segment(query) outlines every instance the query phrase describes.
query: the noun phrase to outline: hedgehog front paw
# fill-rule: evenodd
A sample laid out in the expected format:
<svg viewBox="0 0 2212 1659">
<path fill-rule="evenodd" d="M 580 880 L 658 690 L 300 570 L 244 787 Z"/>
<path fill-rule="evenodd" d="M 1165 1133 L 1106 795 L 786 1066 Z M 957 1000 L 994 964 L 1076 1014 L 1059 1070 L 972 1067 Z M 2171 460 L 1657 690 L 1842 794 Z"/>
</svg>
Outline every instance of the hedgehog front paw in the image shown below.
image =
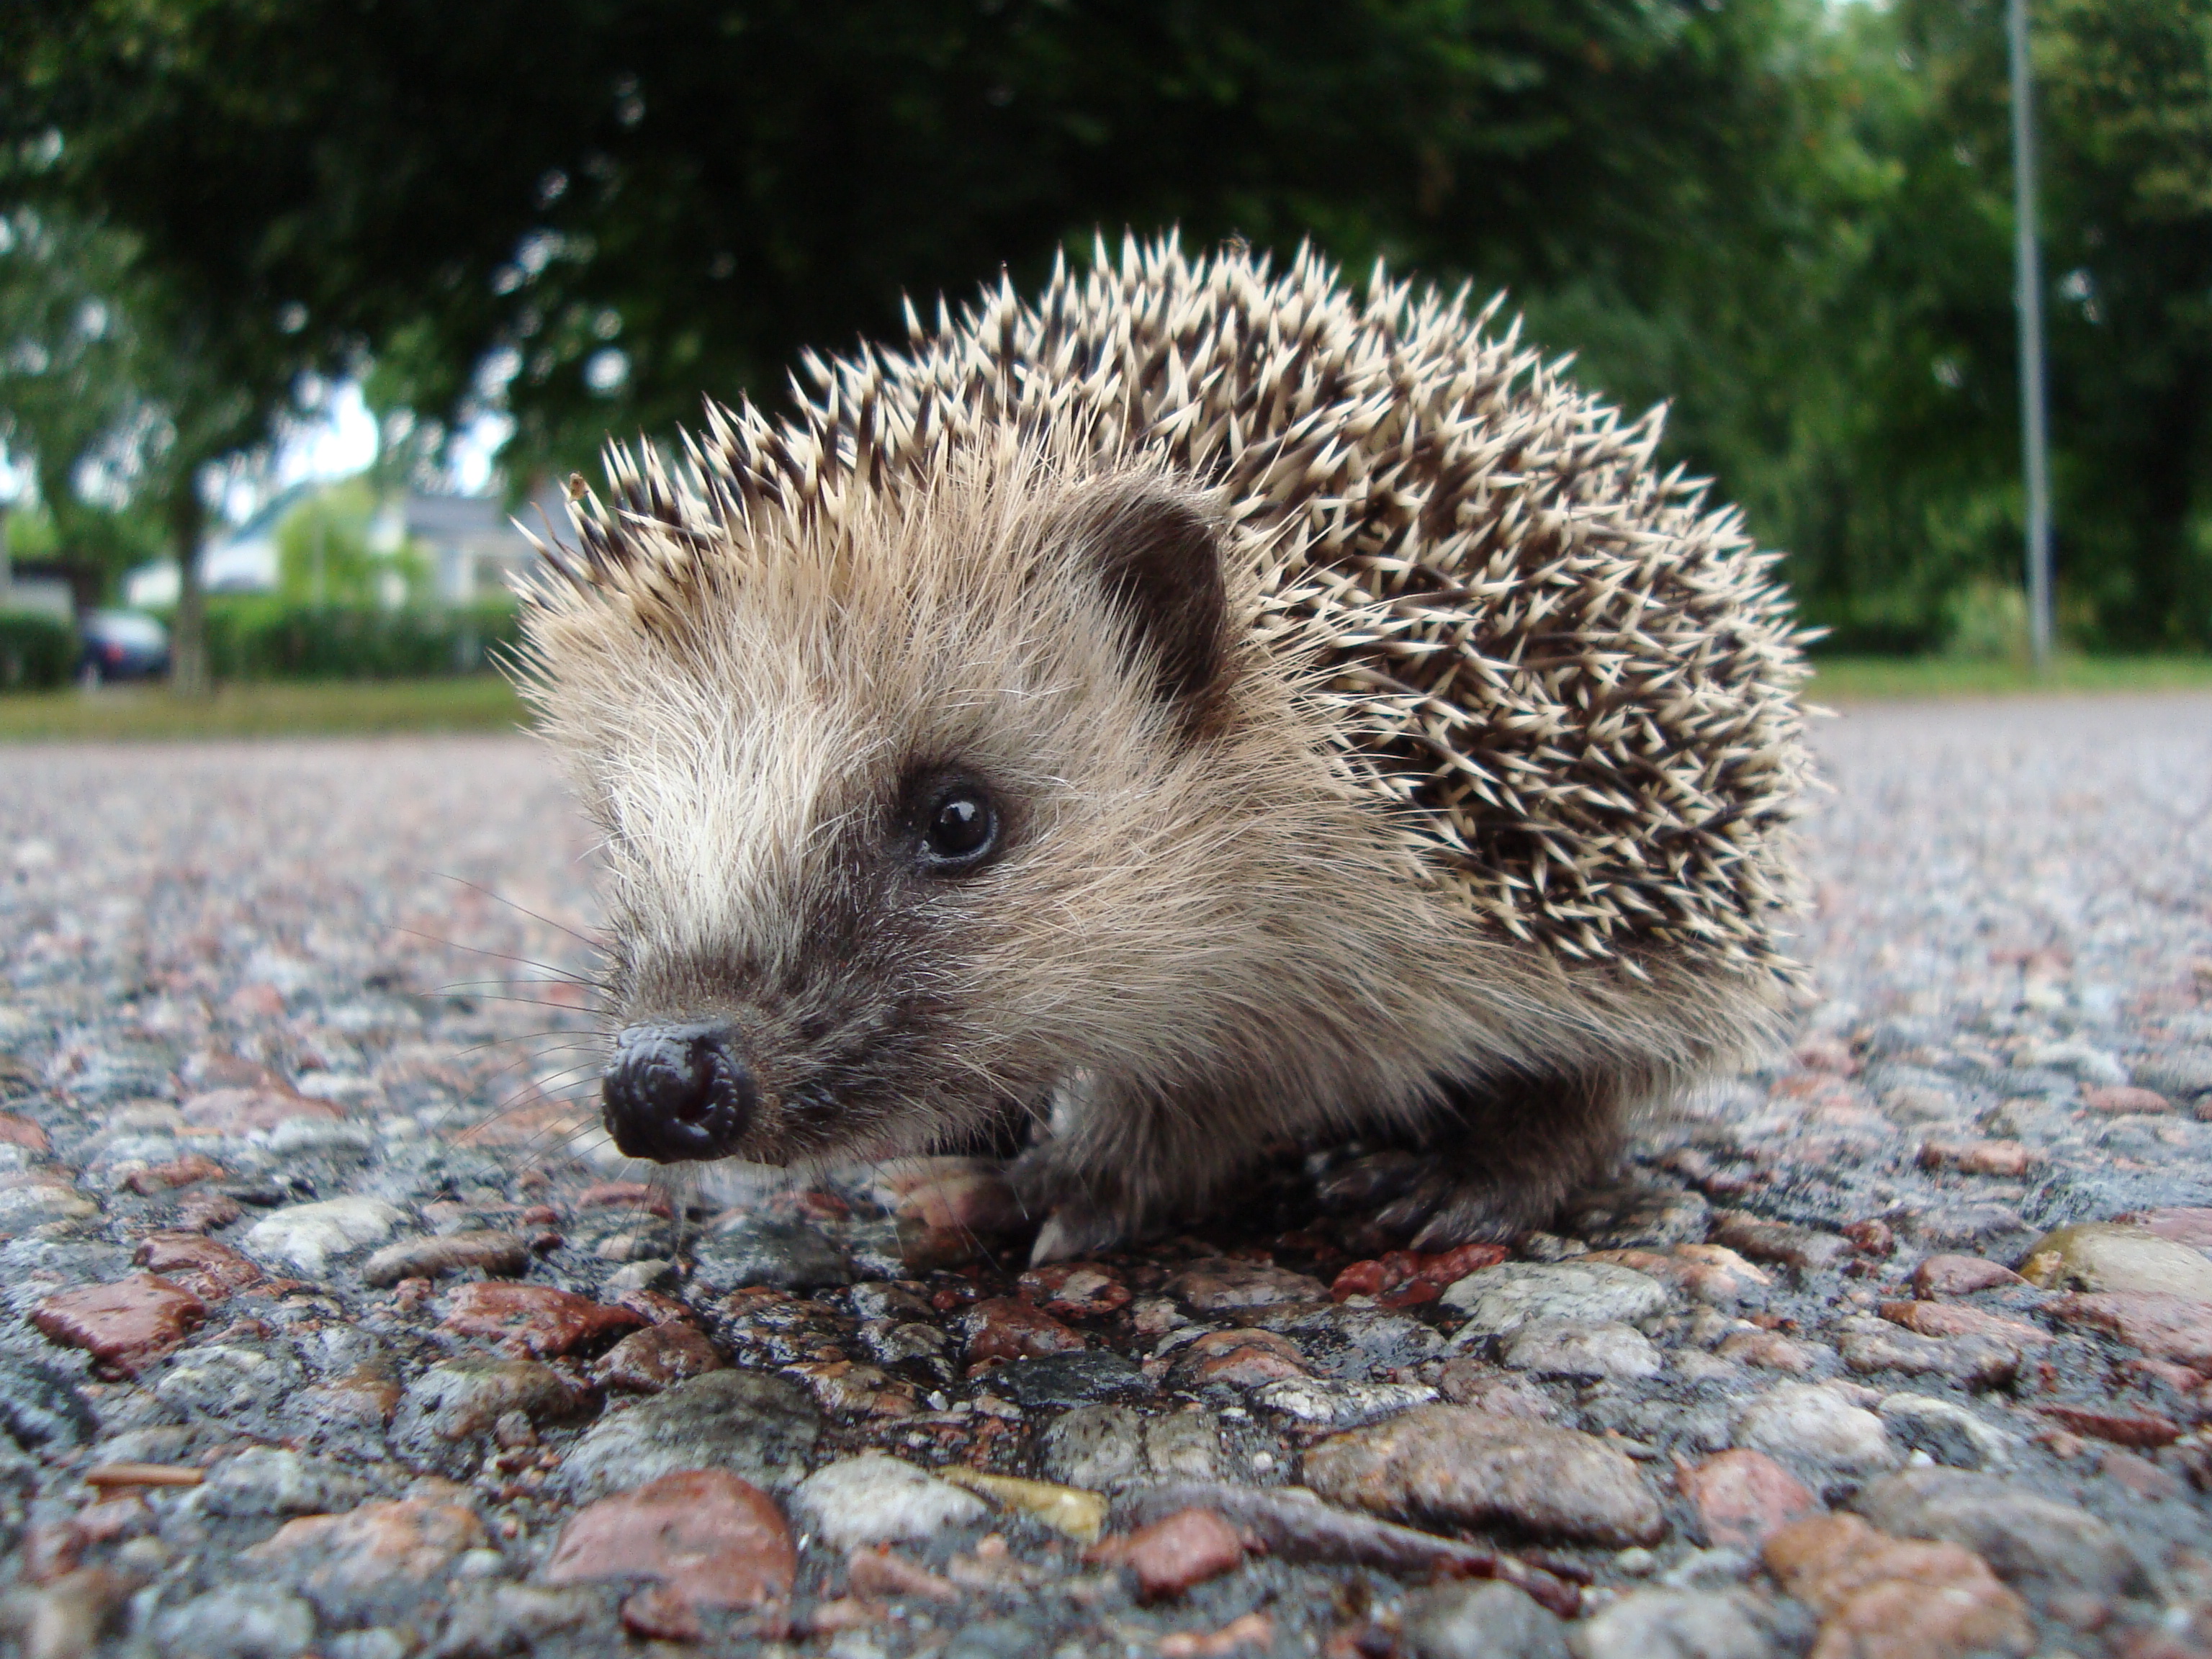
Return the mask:
<svg viewBox="0 0 2212 1659">
<path fill-rule="evenodd" d="M 1030 1258 L 1032 1267 L 1114 1248 L 1127 1237 L 1128 1229 L 1113 1205 L 1091 1189 L 1090 1183 L 1053 1158 L 1050 1146 L 1034 1148 L 1008 1166 L 1007 1176 L 1025 1214 L 1042 1221 Z"/>
</svg>

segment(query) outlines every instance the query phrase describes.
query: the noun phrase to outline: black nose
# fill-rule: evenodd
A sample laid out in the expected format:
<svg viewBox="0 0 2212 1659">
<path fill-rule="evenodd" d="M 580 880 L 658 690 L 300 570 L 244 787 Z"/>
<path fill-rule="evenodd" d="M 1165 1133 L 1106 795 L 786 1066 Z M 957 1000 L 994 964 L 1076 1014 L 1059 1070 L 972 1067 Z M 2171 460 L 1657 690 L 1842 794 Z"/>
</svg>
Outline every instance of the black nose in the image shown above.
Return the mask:
<svg viewBox="0 0 2212 1659">
<path fill-rule="evenodd" d="M 628 1027 L 618 1035 L 615 1058 L 603 1075 L 603 1115 L 606 1128 L 623 1155 L 663 1162 L 712 1159 L 729 1155 L 744 1133 L 757 1100 L 755 1081 L 730 1044 L 731 1028 L 719 1022 L 644 1024 Z"/>
</svg>

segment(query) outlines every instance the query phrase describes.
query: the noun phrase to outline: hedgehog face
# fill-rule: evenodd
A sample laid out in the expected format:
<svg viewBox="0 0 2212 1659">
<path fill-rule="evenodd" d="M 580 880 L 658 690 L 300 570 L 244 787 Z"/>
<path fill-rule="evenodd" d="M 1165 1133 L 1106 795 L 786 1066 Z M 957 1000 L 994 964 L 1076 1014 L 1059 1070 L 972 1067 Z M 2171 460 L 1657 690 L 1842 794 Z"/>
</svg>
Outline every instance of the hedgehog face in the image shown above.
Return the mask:
<svg viewBox="0 0 2212 1659">
<path fill-rule="evenodd" d="M 1311 854 L 1300 821 L 1343 811 L 1310 750 L 1250 751 L 1235 705 L 1267 688 L 1229 646 L 1231 606 L 1216 524 L 1203 497 L 1149 474 L 1067 484 L 1018 474 L 948 483 L 907 507 L 874 501 L 648 566 L 641 554 L 624 593 L 543 607 L 531 626 L 547 676 L 538 699 L 601 826 L 611 887 L 616 1040 L 604 1090 L 608 1129 L 625 1152 L 659 1159 L 731 1157 L 769 1163 L 913 1152 L 999 1133 L 1079 1073 L 1169 1077 L 1187 1054 L 1220 1048 L 1222 1013 L 1206 994 L 1241 940 L 1282 950 L 1237 875 Z M 1241 844 L 1283 836 L 1277 854 Z"/>
</svg>

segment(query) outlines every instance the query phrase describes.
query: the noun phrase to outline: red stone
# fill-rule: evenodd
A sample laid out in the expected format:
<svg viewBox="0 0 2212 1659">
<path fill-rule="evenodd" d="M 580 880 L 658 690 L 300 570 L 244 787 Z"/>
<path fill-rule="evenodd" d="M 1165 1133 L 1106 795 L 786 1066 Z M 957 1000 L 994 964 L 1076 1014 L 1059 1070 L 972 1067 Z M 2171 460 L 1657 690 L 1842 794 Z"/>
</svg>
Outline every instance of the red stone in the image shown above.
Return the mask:
<svg viewBox="0 0 2212 1659">
<path fill-rule="evenodd" d="M 232 1248 L 194 1231 L 167 1231 L 152 1233 L 140 1243 L 132 1259 L 138 1265 L 163 1276 L 209 1303 L 221 1301 L 235 1291 L 259 1282 L 264 1277 L 260 1267 Z"/>
<path fill-rule="evenodd" d="M 1075 1351 L 1085 1346 L 1084 1337 L 1050 1316 L 1015 1298 L 996 1297 L 977 1302 L 963 1316 L 962 1328 L 967 1340 L 963 1355 L 970 1365 Z"/>
<path fill-rule="evenodd" d="M 1210 1333 L 1182 1347 L 1174 1356 L 1174 1373 L 1181 1385 L 1195 1388 L 1217 1382 L 1246 1388 L 1310 1374 L 1303 1355 L 1294 1345 L 1277 1334 L 1255 1329 L 1237 1329 Z"/>
<path fill-rule="evenodd" d="M 111 1284 L 70 1290 L 45 1298 L 33 1314 L 33 1325 L 58 1344 L 85 1349 L 110 1373 L 136 1376 L 148 1364 L 173 1350 L 207 1316 L 206 1304 L 189 1290 L 149 1273 L 138 1273 Z"/>
<path fill-rule="evenodd" d="M 1085 1560 L 1131 1568 L 1138 1577 L 1140 1596 L 1147 1601 L 1179 1595 L 1193 1585 L 1233 1569 L 1242 1563 L 1245 1547 L 1237 1532 L 1220 1516 L 1209 1509 L 1185 1509 L 1123 1537 L 1109 1540 L 1086 1551 Z"/>
<path fill-rule="evenodd" d="M 157 1191 L 189 1185 L 202 1180 L 221 1178 L 228 1173 L 219 1164 L 202 1154 L 191 1153 L 173 1161 L 151 1166 L 131 1175 L 125 1185 L 139 1194 L 150 1194 Z"/>
<path fill-rule="evenodd" d="M 336 1121 L 343 1117 L 340 1109 L 328 1102 L 304 1096 L 286 1088 L 216 1089 L 191 1097 L 181 1108 L 182 1117 L 188 1125 L 234 1133 L 270 1129 L 289 1120 L 301 1118 Z"/>
<path fill-rule="evenodd" d="M 623 1291 L 613 1298 L 612 1304 L 635 1312 L 650 1324 L 657 1325 L 674 1321 L 691 1322 L 696 1316 L 694 1310 L 683 1301 L 661 1292 L 642 1288 L 632 1288 Z"/>
<path fill-rule="evenodd" d="M 1948 1140 L 1933 1138 L 1921 1145 L 1917 1160 L 1921 1168 L 1930 1170 L 1954 1170 L 1962 1173 L 2007 1177 L 2021 1176 L 2041 1159 L 2039 1154 L 2017 1140 L 2000 1139 Z"/>
<path fill-rule="evenodd" d="M 1328 1289 L 1332 1298 L 1340 1302 L 1355 1294 L 1385 1298 L 1387 1306 L 1413 1305 L 1436 1299 L 1452 1282 L 1504 1261 L 1509 1253 L 1501 1244 L 1474 1243 L 1439 1253 L 1388 1252 L 1377 1259 L 1354 1262 L 1340 1272 Z"/>
<path fill-rule="evenodd" d="M 1843 1228 L 1843 1234 L 1862 1255 L 1885 1258 L 1893 1254 L 1895 1248 L 1895 1233 L 1888 1223 L 1877 1218 L 1870 1218 L 1852 1222 Z"/>
<path fill-rule="evenodd" d="M 2199 1372 L 2212 1373 L 2212 1302 L 2162 1291 L 2068 1293 L 2048 1299 L 2040 1310 L 2063 1323 L 2085 1327 L 2107 1334 L 2154 1357 L 2186 1364 Z"/>
<path fill-rule="evenodd" d="M 289 1522 L 270 1538 L 242 1552 L 246 1561 L 281 1563 L 301 1573 L 307 1589 L 357 1595 L 393 1583 L 422 1584 L 442 1581 L 452 1560 L 465 1550 L 486 1547 L 490 1540 L 472 1509 L 428 1495 L 407 1499 L 370 1502 L 343 1514 L 308 1516 Z"/>
<path fill-rule="evenodd" d="M 665 1189 L 641 1182 L 610 1182 L 591 1185 L 575 1196 L 574 1207 L 613 1206 L 642 1207 L 665 1218 L 673 1213 L 670 1196 Z"/>
<path fill-rule="evenodd" d="M 50 1149 L 50 1141 L 44 1129 L 35 1123 L 15 1115 L 0 1113 L 0 1144 L 17 1146 L 34 1154 L 46 1154 Z"/>
<path fill-rule="evenodd" d="M 1832 1037 L 1823 1036 L 1809 1038 L 1796 1047 L 1794 1056 L 1801 1066 L 1808 1072 L 1825 1073 L 1846 1077 L 1856 1075 L 1861 1069 L 1861 1061 L 1843 1042 Z"/>
<path fill-rule="evenodd" d="M 647 1323 L 641 1316 L 627 1309 L 607 1306 L 550 1286 L 483 1282 L 461 1285 L 450 1297 L 443 1327 L 459 1334 L 499 1338 L 510 1350 L 544 1357 L 562 1355 Z"/>
<path fill-rule="evenodd" d="M 725 1470 L 680 1471 L 590 1504 L 571 1517 L 541 1576 L 551 1585 L 648 1580 L 666 1592 L 645 1611 L 665 1620 L 675 1607 L 752 1610 L 760 1614 L 761 1633 L 781 1634 L 797 1564 L 795 1547 L 783 1516 L 766 1494 Z"/>
<path fill-rule="evenodd" d="M 722 1367 L 723 1361 L 707 1338 L 693 1326 L 681 1322 L 668 1322 L 632 1333 L 617 1342 L 597 1364 L 594 1375 L 606 1387 L 637 1392 L 658 1392 L 690 1376 Z"/>
<path fill-rule="evenodd" d="M 1756 1450 L 1737 1449 L 1719 1453 L 1678 1475 L 1679 1487 L 1695 1506 L 1710 1544 L 1758 1548 L 1782 1526 L 1820 1507 L 1817 1497 L 1774 1460 Z"/>
<path fill-rule="evenodd" d="M 1060 1262 L 1030 1270 L 1022 1274 L 1018 1284 L 1023 1296 L 1060 1318 L 1098 1317 L 1115 1313 L 1131 1301 L 1131 1292 L 1111 1269 L 1081 1262 Z"/>
<path fill-rule="evenodd" d="M 239 1219 L 244 1212 L 239 1201 L 227 1194 L 216 1192 L 204 1191 L 188 1194 L 179 1201 L 174 1218 L 177 1229 L 204 1232 L 229 1224 Z"/>
<path fill-rule="evenodd" d="M 1878 1310 L 1882 1317 L 1918 1334 L 1931 1338 L 1978 1337 L 2015 1345 L 2040 1346 L 2051 1341 L 2050 1334 L 2035 1326 L 1966 1306 L 1925 1300 L 1884 1302 Z"/>
<path fill-rule="evenodd" d="M 2130 1218 L 2144 1226 L 2158 1237 L 2203 1249 L 2212 1249 L 2212 1207 L 2189 1207 L 2172 1206 L 2152 1208 Z"/>
<path fill-rule="evenodd" d="M 2088 1109 L 2108 1114 L 2161 1114 L 2172 1110 L 2171 1102 L 2165 1097 L 2149 1089 L 2127 1085 L 2109 1085 L 2086 1088 L 2081 1097 Z"/>
<path fill-rule="evenodd" d="M 1966 1295 L 1992 1288 L 2025 1284 L 2021 1276 L 1997 1262 L 1983 1258 L 1958 1255 L 1936 1255 L 1926 1259 L 1915 1269 L 1911 1281 L 1917 1296 L 1927 1299 Z"/>
<path fill-rule="evenodd" d="M 1019 1228 L 1028 1218 L 1000 1167 L 985 1160 L 952 1157 L 908 1159 L 878 1176 L 881 1191 L 905 1231 L 966 1236 L 1000 1233 Z"/>
<path fill-rule="evenodd" d="M 2154 1448 L 2172 1443 L 2183 1433 L 2180 1425 L 2156 1413 L 2124 1414 L 2104 1413 L 2057 1404 L 2036 1407 L 2039 1414 L 2047 1417 L 2073 1432 L 2126 1447 Z"/>
<path fill-rule="evenodd" d="M 942 1602 L 957 1601 L 963 1592 L 950 1581 L 904 1558 L 885 1545 L 872 1549 L 854 1550 L 848 1559 L 848 1585 L 853 1595 L 874 1602 L 915 1596 Z"/>
</svg>

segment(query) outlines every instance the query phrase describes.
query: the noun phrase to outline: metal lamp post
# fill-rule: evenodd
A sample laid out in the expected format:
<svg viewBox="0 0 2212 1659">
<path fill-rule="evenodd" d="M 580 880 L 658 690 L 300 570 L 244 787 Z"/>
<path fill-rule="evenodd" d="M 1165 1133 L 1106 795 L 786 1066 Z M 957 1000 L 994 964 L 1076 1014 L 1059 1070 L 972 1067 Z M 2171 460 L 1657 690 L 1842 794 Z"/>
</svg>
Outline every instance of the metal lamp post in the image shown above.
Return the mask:
<svg viewBox="0 0 2212 1659">
<path fill-rule="evenodd" d="M 2035 166 L 2027 0 L 2008 0 L 2007 19 L 2009 51 L 2015 210 L 2016 307 L 2019 333 L 2022 429 L 2027 512 L 2026 561 L 2031 655 L 2037 673 L 2048 671 L 2053 646 L 2051 540 L 2047 453 L 2045 368 L 2041 280 L 2036 216 Z"/>
</svg>

